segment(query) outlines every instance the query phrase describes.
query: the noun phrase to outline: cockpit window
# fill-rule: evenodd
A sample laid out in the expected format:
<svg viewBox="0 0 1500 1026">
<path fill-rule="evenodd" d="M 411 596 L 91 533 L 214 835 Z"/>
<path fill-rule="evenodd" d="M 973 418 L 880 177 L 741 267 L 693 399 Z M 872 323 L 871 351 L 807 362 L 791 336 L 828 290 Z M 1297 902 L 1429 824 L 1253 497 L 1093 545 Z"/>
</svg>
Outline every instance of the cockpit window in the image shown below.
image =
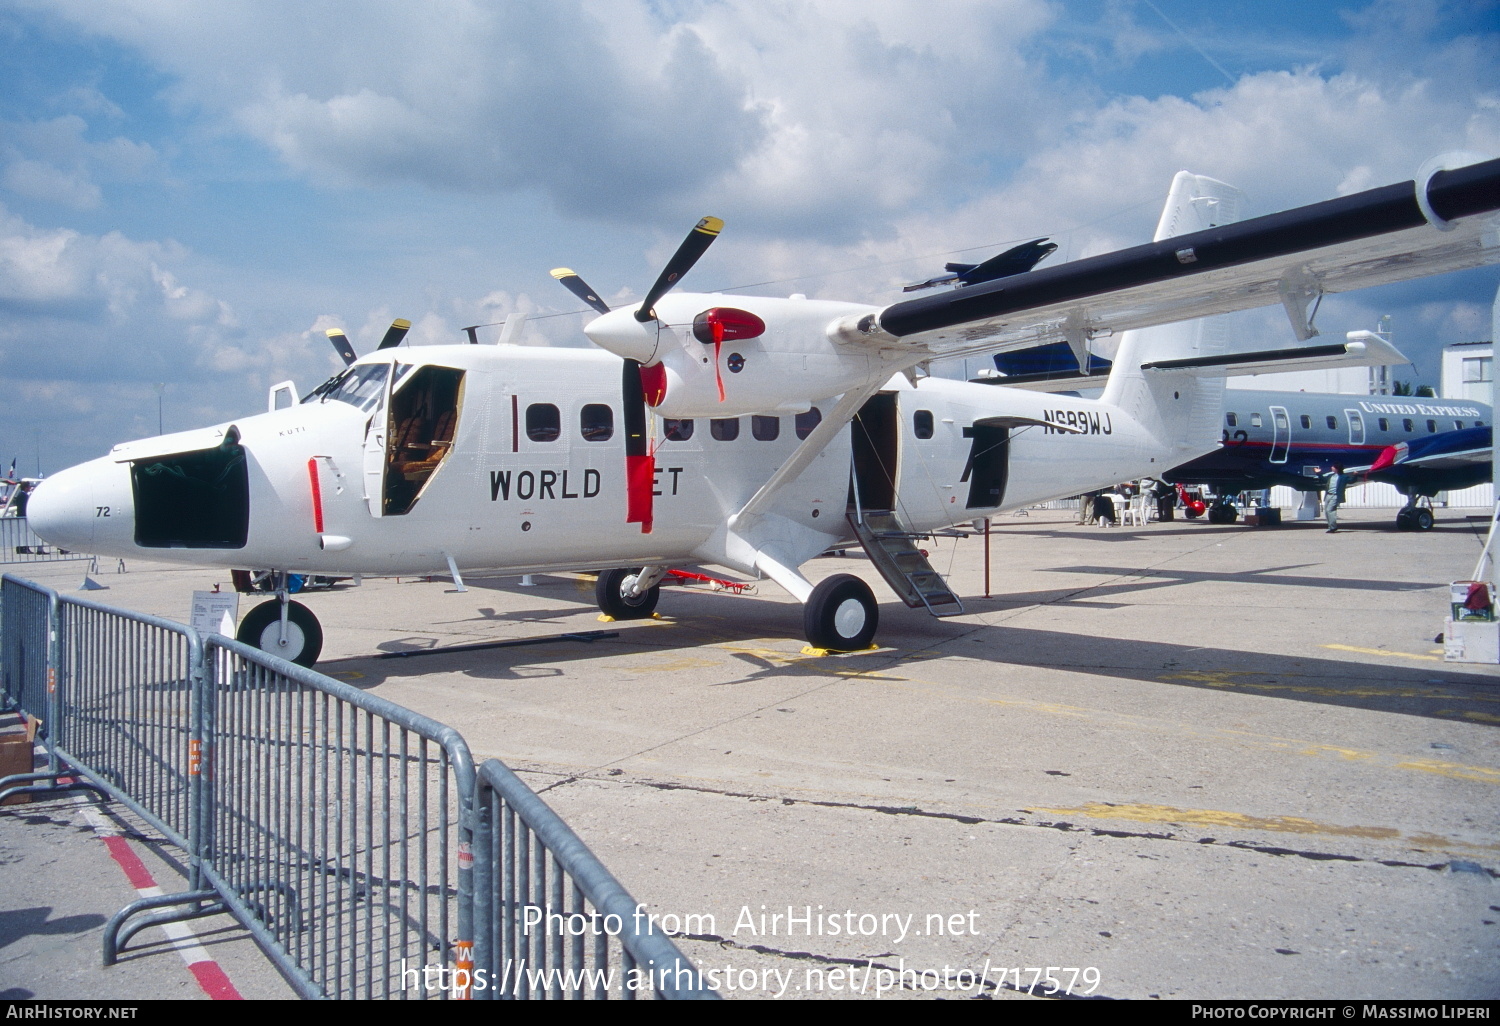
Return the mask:
<svg viewBox="0 0 1500 1026">
<path fill-rule="evenodd" d="M 337 400 L 367 411 L 372 410 L 379 403 L 390 368 L 389 364 L 377 363 L 350 367 L 309 394 L 302 402 Z"/>
</svg>

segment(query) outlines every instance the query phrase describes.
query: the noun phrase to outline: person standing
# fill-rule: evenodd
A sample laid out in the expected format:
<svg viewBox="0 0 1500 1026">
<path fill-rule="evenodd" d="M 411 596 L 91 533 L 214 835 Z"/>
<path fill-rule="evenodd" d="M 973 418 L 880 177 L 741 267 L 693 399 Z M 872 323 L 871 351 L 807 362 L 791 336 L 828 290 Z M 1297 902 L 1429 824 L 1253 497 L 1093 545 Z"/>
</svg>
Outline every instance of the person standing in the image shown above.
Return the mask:
<svg viewBox="0 0 1500 1026">
<path fill-rule="evenodd" d="M 1326 492 L 1324 502 L 1325 515 L 1327 524 L 1327 533 L 1337 533 L 1339 529 L 1337 522 L 1337 510 L 1342 501 L 1343 493 L 1347 479 L 1342 464 L 1335 463 L 1332 472 L 1326 476 L 1325 483 Z"/>
</svg>

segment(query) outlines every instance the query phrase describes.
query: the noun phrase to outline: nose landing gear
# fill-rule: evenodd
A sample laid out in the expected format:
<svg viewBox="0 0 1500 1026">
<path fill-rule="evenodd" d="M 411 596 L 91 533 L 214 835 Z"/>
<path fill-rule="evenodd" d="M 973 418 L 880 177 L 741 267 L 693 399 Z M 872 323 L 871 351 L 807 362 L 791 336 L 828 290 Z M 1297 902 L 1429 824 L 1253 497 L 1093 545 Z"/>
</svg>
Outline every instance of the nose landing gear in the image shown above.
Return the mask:
<svg viewBox="0 0 1500 1026">
<path fill-rule="evenodd" d="M 317 617 L 303 604 L 290 600 L 286 572 L 276 572 L 277 598 L 257 605 L 243 619 L 236 633 L 237 641 L 305 667 L 312 667 L 320 654 L 323 642 L 323 634 Z"/>
</svg>

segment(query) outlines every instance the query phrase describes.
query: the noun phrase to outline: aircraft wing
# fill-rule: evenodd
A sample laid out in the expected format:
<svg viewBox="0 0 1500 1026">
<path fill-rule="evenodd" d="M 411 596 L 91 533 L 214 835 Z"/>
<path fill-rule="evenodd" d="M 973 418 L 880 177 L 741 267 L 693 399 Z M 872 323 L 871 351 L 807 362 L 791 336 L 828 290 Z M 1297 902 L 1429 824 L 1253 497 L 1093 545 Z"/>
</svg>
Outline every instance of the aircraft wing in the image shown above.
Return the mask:
<svg viewBox="0 0 1500 1026">
<path fill-rule="evenodd" d="M 1277 303 L 1284 305 L 1300 340 L 1312 336 L 1311 315 L 1320 296 L 1488 264 L 1500 260 L 1500 159 L 1435 173 L 1421 184 L 1410 181 L 943 293 L 897 303 L 872 316 L 850 316 L 834 324 L 831 334 L 839 340 L 913 355 L 918 352 L 944 357 L 1003 351 L 1059 341 L 1080 341 L 1144 327 Z"/>
<path fill-rule="evenodd" d="M 1376 473 L 1393 468 L 1409 469 L 1419 468 L 1425 471 L 1450 471 L 1481 464 L 1489 464 L 1492 459 L 1492 428 L 1487 426 L 1444 432 L 1421 437 L 1386 448 L 1369 468 L 1355 468 L 1359 473 Z"/>
</svg>

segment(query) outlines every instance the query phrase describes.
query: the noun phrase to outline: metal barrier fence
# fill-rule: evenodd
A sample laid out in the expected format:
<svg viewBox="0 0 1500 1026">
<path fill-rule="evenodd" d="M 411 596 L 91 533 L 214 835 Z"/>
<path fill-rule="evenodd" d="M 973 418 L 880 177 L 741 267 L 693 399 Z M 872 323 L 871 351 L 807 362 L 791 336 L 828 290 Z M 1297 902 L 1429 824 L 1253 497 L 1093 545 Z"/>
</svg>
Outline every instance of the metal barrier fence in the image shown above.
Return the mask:
<svg viewBox="0 0 1500 1026">
<path fill-rule="evenodd" d="M 5 574 L 0 584 L 0 700 L 42 719 L 50 771 L 0 779 L 0 794 L 91 789 L 118 799 L 187 853 L 188 890 L 135 901 L 114 916 L 104 932 L 106 965 L 135 933 L 152 925 L 228 912 L 244 925 L 297 992 L 305 997 L 626 997 L 648 990 L 661 997 L 714 997 L 666 936 L 637 933 L 636 904 L 571 830 L 503 764 L 492 761 L 477 775 L 466 744 L 454 729 L 342 683 L 217 635 L 203 638 L 186 626 L 70 597 Z M 580 936 L 537 939 L 550 913 L 557 922 L 570 913 L 617 925 L 585 947 Z M 505 958 L 525 983 L 500 992 Z"/>
<path fill-rule="evenodd" d="M 283 971 L 301 983 L 304 993 L 353 998 L 424 997 L 428 992 L 403 985 L 403 970 L 434 964 L 445 968 L 471 959 L 472 915 L 469 822 L 474 774 L 468 747 L 456 731 L 402 707 L 225 638 L 206 638 L 210 666 L 209 741 L 212 762 L 205 872 Z M 434 990 L 430 996 L 451 997 L 450 990 Z"/>
<path fill-rule="evenodd" d="M 47 544 L 32 531 L 26 517 L 0 517 L 0 563 L 32 563 L 71 560 L 91 560 L 95 558 L 90 554 L 72 552 Z"/>
<path fill-rule="evenodd" d="M 566 824 L 502 762 L 490 759 L 480 768 L 476 810 L 476 891 L 481 903 L 496 913 L 479 924 L 480 956 L 476 961 L 476 997 L 494 999 L 533 998 L 605 999 L 613 992 L 627 1001 L 642 992 L 668 998 L 712 998 L 718 996 L 704 984 L 700 971 L 652 924 L 635 901 Z"/>
</svg>

